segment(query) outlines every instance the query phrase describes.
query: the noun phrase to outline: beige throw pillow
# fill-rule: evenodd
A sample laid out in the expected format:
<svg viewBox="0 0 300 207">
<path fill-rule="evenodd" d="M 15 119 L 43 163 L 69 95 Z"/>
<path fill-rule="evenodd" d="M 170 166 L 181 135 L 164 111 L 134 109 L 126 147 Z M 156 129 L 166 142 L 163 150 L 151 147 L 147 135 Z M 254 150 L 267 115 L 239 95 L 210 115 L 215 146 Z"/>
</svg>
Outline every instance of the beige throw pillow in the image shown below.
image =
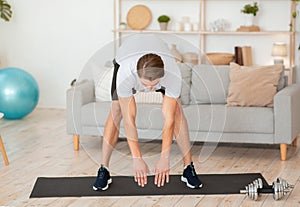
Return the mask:
<svg viewBox="0 0 300 207">
<path fill-rule="evenodd" d="M 145 103 L 158 104 L 162 104 L 163 98 L 162 93 L 158 92 L 154 92 L 156 91 L 152 92 L 137 92 L 134 96 L 136 104 L 137 103 Z"/>
<path fill-rule="evenodd" d="M 277 87 L 282 69 L 281 65 L 277 65 L 254 67 L 242 67 L 235 63 L 230 63 L 230 82 L 228 91 L 227 102 L 227 106 L 262 106 L 273 107 L 273 98 L 277 91 Z"/>
</svg>

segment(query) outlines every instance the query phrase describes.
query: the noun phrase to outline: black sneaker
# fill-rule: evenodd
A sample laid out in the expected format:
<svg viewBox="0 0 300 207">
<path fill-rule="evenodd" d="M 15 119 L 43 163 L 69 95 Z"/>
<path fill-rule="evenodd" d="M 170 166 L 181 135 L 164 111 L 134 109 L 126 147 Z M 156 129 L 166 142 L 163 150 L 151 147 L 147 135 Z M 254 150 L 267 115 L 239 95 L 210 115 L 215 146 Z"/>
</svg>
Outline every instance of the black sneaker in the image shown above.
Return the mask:
<svg viewBox="0 0 300 207">
<path fill-rule="evenodd" d="M 196 173 L 192 162 L 191 164 L 187 166 L 184 170 L 183 175 L 181 177 L 181 181 L 185 182 L 188 187 L 191 188 L 200 188 L 202 187 L 202 183 L 199 179 Z"/>
<path fill-rule="evenodd" d="M 110 184 L 112 183 L 112 179 L 111 179 L 109 171 L 104 167 L 103 166 L 102 164 L 100 168 L 99 168 L 97 177 L 95 182 L 93 186 L 93 190 L 97 191 L 98 190 L 103 190 L 103 191 L 108 189 L 109 185 Z"/>
</svg>

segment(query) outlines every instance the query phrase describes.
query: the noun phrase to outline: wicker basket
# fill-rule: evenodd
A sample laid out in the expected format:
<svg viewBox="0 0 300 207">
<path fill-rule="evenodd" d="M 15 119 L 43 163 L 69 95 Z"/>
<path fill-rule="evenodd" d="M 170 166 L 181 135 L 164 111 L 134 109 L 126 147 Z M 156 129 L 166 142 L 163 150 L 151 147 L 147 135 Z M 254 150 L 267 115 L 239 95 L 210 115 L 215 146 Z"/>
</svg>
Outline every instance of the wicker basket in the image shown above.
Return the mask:
<svg viewBox="0 0 300 207">
<path fill-rule="evenodd" d="M 207 59 L 210 64 L 215 65 L 229 65 L 234 59 L 234 55 L 230 53 L 207 53 L 206 56 Z"/>
<path fill-rule="evenodd" d="M 195 65 L 198 64 L 198 54 L 190 52 L 188 52 L 183 54 L 182 53 L 183 62 L 187 63 L 191 63 Z"/>
</svg>

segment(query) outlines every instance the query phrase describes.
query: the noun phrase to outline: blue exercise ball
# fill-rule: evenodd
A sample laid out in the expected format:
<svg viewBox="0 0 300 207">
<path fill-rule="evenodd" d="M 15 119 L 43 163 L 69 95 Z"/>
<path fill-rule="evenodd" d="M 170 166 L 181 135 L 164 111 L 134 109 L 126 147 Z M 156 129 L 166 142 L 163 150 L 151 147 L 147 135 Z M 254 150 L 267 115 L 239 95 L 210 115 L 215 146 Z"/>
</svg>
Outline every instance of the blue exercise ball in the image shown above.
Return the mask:
<svg viewBox="0 0 300 207">
<path fill-rule="evenodd" d="M 20 119 L 32 112 L 36 106 L 38 102 L 39 98 L 39 88 L 37 83 L 33 76 L 24 70 L 19 68 L 7 67 L 9 68 L 0 69 L 0 112 L 4 113 L 4 118 L 9 119 Z"/>
</svg>

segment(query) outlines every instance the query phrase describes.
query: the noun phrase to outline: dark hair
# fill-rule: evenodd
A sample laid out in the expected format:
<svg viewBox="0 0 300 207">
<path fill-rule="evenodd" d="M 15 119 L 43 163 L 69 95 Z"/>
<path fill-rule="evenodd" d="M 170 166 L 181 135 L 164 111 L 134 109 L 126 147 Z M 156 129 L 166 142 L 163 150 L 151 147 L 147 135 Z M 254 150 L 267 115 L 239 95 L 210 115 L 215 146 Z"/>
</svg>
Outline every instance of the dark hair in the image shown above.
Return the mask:
<svg viewBox="0 0 300 207">
<path fill-rule="evenodd" d="M 152 53 L 148 53 L 150 54 L 143 55 L 138 61 L 137 66 L 137 71 L 139 78 L 143 78 L 151 81 L 155 80 L 164 76 L 164 64 L 160 56 Z"/>
</svg>

